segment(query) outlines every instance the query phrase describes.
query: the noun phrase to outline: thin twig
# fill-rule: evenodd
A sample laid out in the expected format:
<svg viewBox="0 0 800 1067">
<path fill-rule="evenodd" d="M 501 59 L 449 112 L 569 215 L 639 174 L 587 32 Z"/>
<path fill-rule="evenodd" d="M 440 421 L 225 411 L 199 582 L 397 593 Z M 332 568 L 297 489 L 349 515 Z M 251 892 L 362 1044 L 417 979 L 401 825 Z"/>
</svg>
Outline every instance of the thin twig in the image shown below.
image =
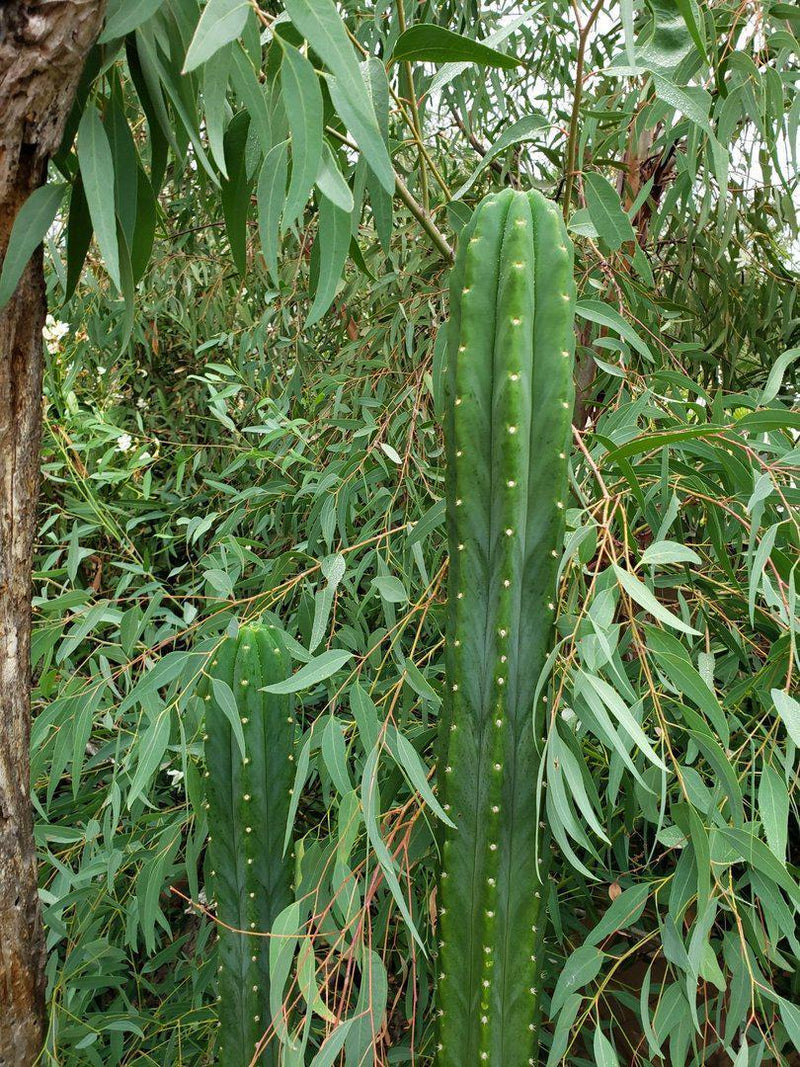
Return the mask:
<svg viewBox="0 0 800 1067">
<path fill-rule="evenodd" d="M 566 163 L 566 174 L 564 190 L 563 211 L 565 219 L 568 215 L 576 174 L 576 162 L 579 116 L 583 90 L 584 67 L 586 46 L 591 29 L 602 8 L 603 0 L 597 0 L 584 26 L 581 21 L 577 0 L 570 0 L 574 12 L 579 33 L 576 69 L 576 84 L 570 121 Z"/>
</svg>

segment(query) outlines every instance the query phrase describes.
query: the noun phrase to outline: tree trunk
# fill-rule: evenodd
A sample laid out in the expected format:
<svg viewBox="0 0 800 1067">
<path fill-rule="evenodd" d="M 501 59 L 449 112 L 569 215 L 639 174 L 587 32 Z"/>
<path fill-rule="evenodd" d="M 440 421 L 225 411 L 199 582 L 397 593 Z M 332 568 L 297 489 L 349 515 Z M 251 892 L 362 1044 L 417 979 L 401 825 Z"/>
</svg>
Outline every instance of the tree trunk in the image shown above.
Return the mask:
<svg viewBox="0 0 800 1067">
<path fill-rule="evenodd" d="M 44 944 L 39 906 L 29 784 L 31 568 L 36 516 L 41 418 L 42 333 L 46 310 L 41 248 L 27 266 L 12 299 L 0 313 L 0 1067 L 26 1067 L 38 1058 L 45 1034 L 44 975 Z M 15 217 L 29 194 L 46 180 L 48 158 L 58 148 L 86 56 L 100 29 L 104 0 L 1 0 L 0 5 L 0 264 L 4 258 Z"/>
</svg>

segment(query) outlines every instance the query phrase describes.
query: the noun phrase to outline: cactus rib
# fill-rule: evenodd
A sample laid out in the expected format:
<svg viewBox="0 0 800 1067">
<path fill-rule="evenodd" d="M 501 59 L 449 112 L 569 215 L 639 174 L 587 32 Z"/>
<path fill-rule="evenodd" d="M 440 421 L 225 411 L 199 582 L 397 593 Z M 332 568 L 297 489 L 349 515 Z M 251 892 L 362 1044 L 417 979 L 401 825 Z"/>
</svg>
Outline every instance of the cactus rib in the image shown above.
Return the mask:
<svg viewBox="0 0 800 1067">
<path fill-rule="evenodd" d="M 446 832 L 441 885 L 441 931 L 437 1057 L 438 1067 L 470 1067 L 484 1062 L 509 1067 L 537 1062 L 545 858 L 538 859 L 536 785 L 545 709 L 534 705 L 535 687 L 553 637 L 555 580 L 562 535 L 572 400 L 574 295 L 571 245 L 556 207 L 539 194 L 507 190 L 485 197 L 462 235 L 452 276 L 446 383 L 447 507 L 450 560 L 444 762 L 441 793 L 457 829 Z"/>
<path fill-rule="evenodd" d="M 218 983 L 220 1033 L 217 1060 L 233 1067 L 246 1067 L 251 1061 L 258 1041 L 269 1027 L 269 942 L 268 935 L 276 915 L 292 901 L 292 861 L 283 848 L 293 779 L 292 756 L 294 733 L 292 697 L 263 694 L 261 687 L 286 678 L 290 672 L 290 664 L 274 625 L 242 625 L 236 638 L 225 637 L 211 664 L 206 692 L 206 758 L 209 837 L 208 860 L 220 924 Z M 227 684 L 235 698 L 245 744 L 244 759 L 229 719 L 219 702 L 225 698 L 219 683 Z M 279 1061 L 270 1046 L 258 1062 L 273 1065 Z"/>
</svg>

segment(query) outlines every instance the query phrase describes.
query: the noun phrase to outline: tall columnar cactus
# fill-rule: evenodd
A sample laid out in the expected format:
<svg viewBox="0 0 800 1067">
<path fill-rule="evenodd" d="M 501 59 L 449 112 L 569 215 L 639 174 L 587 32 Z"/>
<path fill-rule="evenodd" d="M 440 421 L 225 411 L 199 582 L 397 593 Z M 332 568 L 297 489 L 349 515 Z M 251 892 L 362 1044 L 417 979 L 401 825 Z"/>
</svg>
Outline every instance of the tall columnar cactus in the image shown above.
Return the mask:
<svg viewBox="0 0 800 1067">
<path fill-rule="evenodd" d="M 217 1060 L 229 1067 L 245 1067 L 251 1062 L 257 1042 L 269 1027 L 269 937 L 252 935 L 269 933 L 276 915 L 292 901 L 292 858 L 283 848 L 294 773 L 292 763 L 294 727 L 292 697 L 261 693 L 261 687 L 287 678 L 291 667 L 275 626 L 258 624 L 241 627 L 236 638 L 225 638 L 211 662 L 206 686 L 205 749 L 209 835 L 208 864 L 220 928 L 218 987 L 220 1031 Z M 278 1064 L 271 1046 L 258 1063 Z M 237 715 L 242 732 L 232 729 L 232 716 Z M 239 742 L 244 739 L 244 757 Z"/>
<path fill-rule="evenodd" d="M 546 856 L 537 837 L 536 781 L 545 726 L 546 697 L 534 708 L 535 687 L 553 639 L 555 581 L 562 537 L 572 407 L 574 288 L 571 245 L 557 207 L 539 194 L 508 190 L 486 197 L 463 232 L 452 277 L 446 382 L 447 506 L 450 559 L 444 761 L 441 777 L 443 800 L 456 826 L 445 837 L 441 881 L 438 1067 L 514 1067 L 538 1062 L 540 961 L 545 915 Z"/>
</svg>

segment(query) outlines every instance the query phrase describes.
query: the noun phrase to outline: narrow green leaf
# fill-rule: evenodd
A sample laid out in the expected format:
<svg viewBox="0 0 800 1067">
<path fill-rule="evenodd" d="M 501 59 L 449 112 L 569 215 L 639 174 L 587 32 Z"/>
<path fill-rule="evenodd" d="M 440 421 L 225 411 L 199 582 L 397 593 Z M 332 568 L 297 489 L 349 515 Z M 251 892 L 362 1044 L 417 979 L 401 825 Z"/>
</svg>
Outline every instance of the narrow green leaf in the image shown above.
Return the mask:
<svg viewBox="0 0 800 1067">
<path fill-rule="evenodd" d="M 405 670 L 407 679 L 412 689 L 424 700 L 428 701 L 436 706 L 441 705 L 441 699 L 415 664 L 409 658 L 405 658 Z"/>
<path fill-rule="evenodd" d="M 761 775 L 758 790 L 758 810 L 768 845 L 781 863 L 785 862 L 788 839 L 789 795 L 783 778 L 773 766 L 765 763 L 761 769 Z"/>
<path fill-rule="evenodd" d="M 353 653 L 340 650 L 328 650 L 310 661 L 302 667 L 289 678 L 282 682 L 263 687 L 263 691 L 278 694 L 292 693 L 309 688 L 330 677 L 353 657 Z"/>
<path fill-rule="evenodd" d="M 415 748 L 403 734 L 395 728 L 390 728 L 387 734 L 387 747 L 401 771 L 405 774 L 413 786 L 440 821 L 455 829 L 455 825 L 449 818 L 436 798 L 429 783 L 426 771 L 421 759 Z"/>
<path fill-rule="evenodd" d="M 617 333 L 624 339 L 649 362 L 653 363 L 653 356 L 648 346 L 614 308 L 599 301 L 583 300 L 576 304 L 576 314 L 583 318 L 610 329 Z"/>
<path fill-rule="evenodd" d="M 703 58 L 707 60 L 706 49 L 704 18 L 696 0 L 676 0 L 676 4 L 683 18 L 687 28 L 698 50 Z"/>
<path fill-rule="evenodd" d="M 146 21 L 160 9 L 165 0 L 110 0 L 107 9 L 104 27 L 98 39 L 98 43 L 102 44 L 125 36 Z"/>
<path fill-rule="evenodd" d="M 189 668 L 194 677 L 198 676 L 207 658 L 205 654 L 195 654 L 182 651 L 175 651 L 162 656 L 153 667 L 145 671 L 119 705 L 117 714 L 122 714 L 137 703 L 141 703 L 158 690 L 168 685 Z"/>
<path fill-rule="evenodd" d="M 620 929 L 624 929 L 638 921 L 642 914 L 651 890 L 649 883 L 641 883 L 625 890 L 615 899 L 611 903 L 600 920 L 585 939 L 585 943 L 589 945 L 595 945 Z"/>
<path fill-rule="evenodd" d="M 80 173 L 73 183 L 71 195 L 66 239 L 67 243 L 67 279 L 65 293 L 65 301 L 69 300 L 73 294 L 80 278 L 93 233 L 91 220 Z"/>
<path fill-rule="evenodd" d="M 275 284 L 279 284 L 278 263 L 279 230 L 281 213 L 285 202 L 287 173 L 288 169 L 287 158 L 288 141 L 284 140 L 272 148 L 264 160 L 258 181 L 257 196 L 259 233 L 263 255 L 269 272 Z"/>
<path fill-rule="evenodd" d="M 618 459 L 628 457 L 686 440 L 709 437 L 719 433 L 725 426 L 708 424 L 703 426 L 685 426 L 674 429 L 644 434 L 616 448 L 609 447 L 608 462 L 614 462 Z"/>
<path fill-rule="evenodd" d="M 405 896 L 398 881 L 392 856 L 381 836 L 378 821 L 380 814 L 380 800 L 377 783 L 377 775 L 379 748 L 375 746 L 365 761 L 362 778 L 362 802 L 365 825 L 368 837 L 385 877 L 389 889 L 412 936 L 424 954 L 427 954 L 408 908 Z"/>
<path fill-rule="evenodd" d="M 464 197 L 484 170 L 491 164 L 492 160 L 512 145 L 532 140 L 544 129 L 550 126 L 546 118 L 539 114 L 525 115 L 507 128 L 488 149 L 483 156 L 481 161 L 465 183 L 461 185 L 453 195 L 453 200 L 459 200 Z"/>
<path fill-rule="evenodd" d="M 787 692 L 775 688 L 770 691 L 777 712 L 783 722 L 789 736 L 796 746 L 800 747 L 800 703 Z"/>
<path fill-rule="evenodd" d="M 760 588 L 765 568 L 773 549 L 780 524 L 774 524 L 766 530 L 759 542 L 751 563 L 748 584 L 748 607 L 750 623 L 754 623 L 755 604 L 759 588 Z"/>
<path fill-rule="evenodd" d="M 493 47 L 501 43 L 514 33 L 526 22 L 531 18 L 531 12 L 525 11 L 512 18 L 504 19 L 501 25 L 485 38 L 477 42 L 486 46 Z M 471 66 L 470 62 L 447 63 L 439 69 L 432 81 L 428 92 L 432 95 L 438 92 Z"/>
<path fill-rule="evenodd" d="M 248 111 L 240 111 L 232 118 L 224 137 L 224 148 L 228 178 L 222 178 L 220 185 L 220 196 L 231 255 L 237 270 L 243 277 L 247 268 L 247 218 L 250 206 L 252 182 L 248 175 L 247 161 L 248 135 L 251 123 Z"/>
<path fill-rule="evenodd" d="M 786 867 L 765 844 L 749 831 L 722 826 L 717 828 L 719 835 L 736 850 L 745 861 L 784 890 L 793 902 L 796 908 L 800 908 L 800 887 L 792 875 L 787 871 Z"/>
<path fill-rule="evenodd" d="M 551 744 L 555 741 L 554 750 L 557 754 L 566 785 L 581 816 L 597 836 L 610 845 L 611 843 L 595 812 L 593 804 L 589 797 L 579 763 L 577 758 L 568 745 L 563 742 L 556 732 L 551 735 Z"/>
<path fill-rule="evenodd" d="M 800 1008 L 783 998 L 779 998 L 779 1008 L 782 1021 L 796 1050 L 800 1053 Z"/>
<path fill-rule="evenodd" d="M 160 764 L 168 744 L 170 732 L 170 714 L 163 709 L 149 725 L 142 736 L 138 748 L 138 761 L 136 771 L 133 776 L 127 798 L 126 805 L 129 810 L 144 790 Z"/>
<path fill-rule="evenodd" d="M 658 602 L 653 594 L 636 576 L 614 564 L 613 568 L 619 582 L 631 598 L 650 614 L 663 623 L 681 632 L 700 637 L 700 632 L 689 626 Z"/>
<path fill-rule="evenodd" d="M 371 585 L 378 590 L 379 594 L 386 602 L 394 604 L 408 602 L 409 596 L 404 584 L 398 578 L 391 576 L 380 576 L 372 579 Z"/>
<path fill-rule="evenodd" d="M 372 750 L 377 742 L 379 731 L 379 721 L 377 709 L 370 698 L 357 681 L 350 690 L 350 706 L 357 725 L 363 748 L 368 752 Z"/>
<path fill-rule="evenodd" d="M 772 365 L 759 402 L 759 406 L 765 406 L 772 402 L 779 394 L 784 375 L 789 366 L 800 357 L 800 347 L 788 350 L 778 357 Z"/>
<path fill-rule="evenodd" d="M 343 796 L 349 793 L 352 789 L 352 785 L 347 767 L 346 748 L 341 724 L 335 716 L 331 714 L 323 732 L 321 746 L 323 758 L 325 765 L 338 792 Z"/>
<path fill-rule="evenodd" d="M 206 133 L 212 158 L 224 177 L 228 177 L 224 148 L 224 134 L 226 118 L 226 103 L 231 60 L 229 47 L 218 50 L 204 65 L 202 74 L 203 80 L 203 89 L 202 93 Z"/>
<path fill-rule="evenodd" d="M 320 168 L 323 140 L 322 136 L 323 114 L 322 96 L 317 75 L 311 63 L 296 49 L 287 42 L 281 41 L 283 56 L 281 67 L 281 80 L 291 135 L 292 155 L 292 168 L 289 188 L 283 212 L 282 228 L 286 231 L 302 213 Z"/>
<path fill-rule="evenodd" d="M 150 182 L 140 164 L 137 168 L 137 216 L 133 234 L 133 242 L 130 252 L 131 267 L 134 285 L 140 280 L 148 266 L 155 236 L 158 213 L 158 206 Z"/>
<path fill-rule="evenodd" d="M 581 945 L 568 957 L 560 972 L 552 998 L 550 1013 L 553 1018 L 564 1004 L 569 996 L 581 989 L 595 978 L 602 968 L 603 960 L 603 953 L 593 945 Z"/>
<path fill-rule="evenodd" d="M 305 324 L 308 327 L 319 321 L 331 305 L 346 261 L 350 242 L 350 217 L 348 213 L 335 206 L 331 201 L 323 197 L 319 207 L 319 228 L 317 238 L 319 249 L 319 271 L 314 299 Z"/>
<path fill-rule="evenodd" d="M 395 183 L 394 173 L 362 72 L 341 17 L 332 0 L 286 0 L 285 7 L 292 22 L 323 61 L 334 77 L 329 80 L 329 88 L 334 105 L 342 120 L 350 131 L 364 156 L 386 191 L 393 194 Z"/>
<path fill-rule="evenodd" d="M 386 70 L 382 62 L 376 56 L 368 56 L 363 65 L 364 77 L 374 110 L 376 114 L 379 130 L 385 146 L 389 146 L 389 115 L 390 93 Z M 383 251 L 388 252 L 391 244 L 393 209 L 393 198 L 394 186 L 389 192 L 377 178 L 372 168 L 367 166 L 366 183 L 375 226 Z"/>
<path fill-rule="evenodd" d="M 727 747 L 730 741 L 730 728 L 725 715 L 714 692 L 708 686 L 686 655 L 677 656 L 657 649 L 654 653 L 655 659 L 676 689 L 700 708 L 710 721 L 723 744 Z"/>
<path fill-rule="evenodd" d="M 36 248 L 41 244 L 54 219 L 65 193 L 66 186 L 63 182 L 45 185 L 35 190 L 20 208 L 13 225 L 0 275 L 0 310 L 4 307 L 13 294 L 27 264 Z"/>
<path fill-rule="evenodd" d="M 109 274 L 118 290 L 122 288 L 114 202 L 114 170 L 110 145 L 98 112 L 90 102 L 85 109 L 78 128 L 78 158 L 89 210 L 98 244 Z"/>
<path fill-rule="evenodd" d="M 369 109 L 366 113 L 360 99 L 354 103 L 352 97 L 343 89 L 338 79 L 328 74 L 326 80 L 330 96 L 338 115 L 350 133 L 379 184 L 388 195 L 393 195 L 395 188 L 395 176 L 386 145 L 374 115 L 374 110 L 370 96 L 368 99 Z"/>
<path fill-rule="evenodd" d="M 282 1006 L 285 985 L 290 973 L 301 929 L 300 906 L 299 902 L 291 902 L 274 920 L 269 941 L 269 991 L 270 1013 L 275 1022 L 277 1035 L 284 1041 L 288 1041 L 288 1032 L 284 1013 Z"/>
<path fill-rule="evenodd" d="M 408 532 L 407 539 L 408 546 L 421 542 L 445 521 L 445 499 L 440 499 L 427 510 Z"/>
<path fill-rule="evenodd" d="M 572 1027 L 582 1003 L 582 998 L 578 995 L 571 995 L 566 998 L 558 1014 L 551 1008 L 551 1017 L 555 1017 L 555 1027 L 552 1042 L 545 1067 L 556 1067 L 564 1062 L 563 1058 L 569 1042 Z"/>
<path fill-rule="evenodd" d="M 670 106 L 684 115 L 691 121 L 715 140 L 708 116 L 711 99 L 710 94 L 703 91 L 690 94 L 662 74 L 652 73 L 653 84 L 656 95 Z"/>
<path fill-rule="evenodd" d="M 223 678 L 211 677 L 211 683 L 215 700 L 224 714 L 230 725 L 240 751 L 243 761 L 246 755 L 244 734 L 239 709 L 234 695 L 229 685 Z"/>
<path fill-rule="evenodd" d="M 183 68 L 184 74 L 192 71 L 212 57 L 221 47 L 239 37 L 243 30 L 251 7 L 249 0 L 209 0 L 202 12 L 187 52 Z"/>
<path fill-rule="evenodd" d="M 624 242 L 635 240 L 635 234 L 628 215 L 623 211 L 619 196 L 606 179 L 597 172 L 586 172 L 583 177 L 583 184 L 587 208 L 590 218 L 598 233 L 612 252 L 619 249 Z"/>
<path fill-rule="evenodd" d="M 646 548 L 641 557 L 642 564 L 651 565 L 672 564 L 686 562 L 695 564 L 699 566 L 702 562 L 700 557 L 693 549 L 672 541 L 666 540 L 654 542 Z"/>
<path fill-rule="evenodd" d="M 345 1019 L 327 1037 L 311 1062 L 311 1067 L 332 1067 L 344 1046 L 349 1033 L 354 1023 L 355 1019 Z"/>
<path fill-rule="evenodd" d="M 349 213 L 353 211 L 354 203 L 353 194 L 346 180 L 339 169 L 333 154 L 327 142 L 323 142 L 320 164 L 316 179 L 316 185 L 320 192 L 337 207 Z"/>
<path fill-rule="evenodd" d="M 607 708 L 614 716 L 637 747 L 641 751 L 660 769 L 666 770 L 666 766 L 654 750 L 644 732 L 621 697 L 605 680 L 580 670 L 581 676 L 596 692 Z"/>
<path fill-rule="evenodd" d="M 594 1060 L 596 1067 L 618 1067 L 619 1062 L 613 1046 L 603 1033 L 599 1026 L 595 1030 L 593 1044 Z"/>
<path fill-rule="evenodd" d="M 463 62 L 512 70 L 522 62 L 514 56 L 508 55 L 479 42 L 434 24 L 421 23 L 410 27 L 401 34 L 396 43 L 389 62 L 408 61 L 434 63 Z"/>
</svg>

